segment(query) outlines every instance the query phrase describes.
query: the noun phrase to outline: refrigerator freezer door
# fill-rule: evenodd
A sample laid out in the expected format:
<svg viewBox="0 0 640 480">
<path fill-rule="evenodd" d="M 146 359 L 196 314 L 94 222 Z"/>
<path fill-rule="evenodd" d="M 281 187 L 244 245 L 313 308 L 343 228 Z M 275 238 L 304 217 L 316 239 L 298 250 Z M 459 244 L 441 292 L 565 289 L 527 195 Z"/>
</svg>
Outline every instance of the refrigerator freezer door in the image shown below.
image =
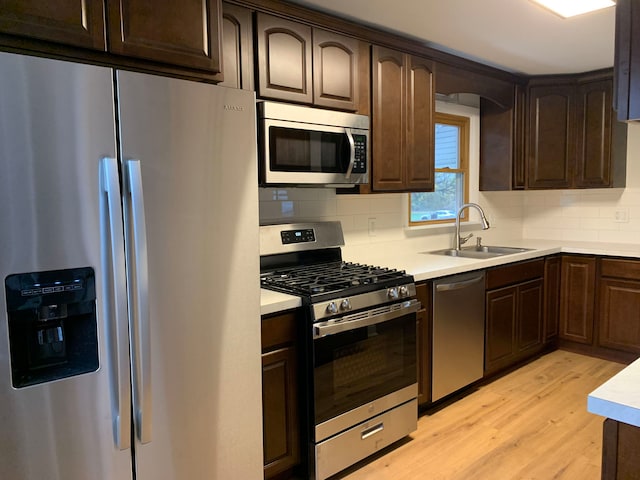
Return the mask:
<svg viewBox="0 0 640 480">
<path fill-rule="evenodd" d="M 116 400 L 112 394 L 114 364 L 109 336 L 112 326 L 105 296 L 108 292 L 101 254 L 101 224 L 99 176 L 99 161 L 102 156 L 116 156 L 112 73 L 110 69 L 4 53 L 0 54 L 0 306 L 0 478 L 16 480 L 78 480 L 95 479 L 124 480 L 132 478 L 131 451 L 116 446 Z M 95 273 L 95 301 L 99 366 L 97 370 L 22 388 L 13 388 L 8 334 L 5 281 L 10 274 L 70 269 L 92 269 Z M 63 322 L 70 322 L 63 307 L 56 304 L 44 308 Z M 73 355 L 68 342 L 65 354 Z M 123 263 L 119 270 L 124 276 Z"/>
<path fill-rule="evenodd" d="M 140 443 L 140 425 L 136 423 L 135 463 L 138 480 L 206 479 L 215 480 L 263 478 L 262 447 L 258 216 L 255 101 L 253 93 L 210 85 L 120 71 L 117 76 L 122 160 L 135 159 L 140 161 L 146 224 L 148 270 L 148 299 L 151 373 L 150 394 L 152 432 L 150 443 Z M 134 401 L 134 411 L 141 409 L 143 419 L 148 413 Z M 134 351 L 134 371 L 141 367 Z"/>
</svg>

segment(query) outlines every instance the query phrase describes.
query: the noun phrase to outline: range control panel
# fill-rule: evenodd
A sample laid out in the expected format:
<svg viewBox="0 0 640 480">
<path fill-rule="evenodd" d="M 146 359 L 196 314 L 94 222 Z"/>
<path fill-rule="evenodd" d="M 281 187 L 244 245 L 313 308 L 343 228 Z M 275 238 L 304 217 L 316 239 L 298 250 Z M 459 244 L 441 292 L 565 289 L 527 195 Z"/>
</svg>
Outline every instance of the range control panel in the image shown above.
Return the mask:
<svg viewBox="0 0 640 480">
<path fill-rule="evenodd" d="M 314 230 L 310 228 L 310 229 L 291 230 L 281 231 L 281 237 L 283 245 L 303 243 L 314 242 L 316 241 Z"/>
</svg>

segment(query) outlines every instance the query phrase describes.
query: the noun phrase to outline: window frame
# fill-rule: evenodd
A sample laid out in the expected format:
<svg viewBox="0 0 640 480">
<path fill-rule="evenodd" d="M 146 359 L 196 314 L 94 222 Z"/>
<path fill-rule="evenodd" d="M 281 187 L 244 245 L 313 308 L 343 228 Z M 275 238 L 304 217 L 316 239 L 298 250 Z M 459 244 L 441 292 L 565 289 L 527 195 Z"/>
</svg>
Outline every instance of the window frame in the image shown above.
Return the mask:
<svg viewBox="0 0 640 480">
<path fill-rule="evenodd" d="M 434 179 L 436 173 L 461 173 L 463 180 L 463 195 L 462 204 L 469 203 L 470 152 L 470 137 L 471 119 L 469 116 L 439 112 L 435 112 L 434 117 L 434 132 L 437 124 L 443 124 L 459 127 L 459 136 L 458 140 L 459 152 L 459 168 L 455 169 L 449 168 L 434 168 Z M 408 195 L 408 221 L 409 226 L 421 226 L 453 223 L 456 219 L 435 219 L 416 221 L 411 221 L 411 192 Z M 460 222 L 468 222 L 468 216 L 463 216 Z"/>
</svg>

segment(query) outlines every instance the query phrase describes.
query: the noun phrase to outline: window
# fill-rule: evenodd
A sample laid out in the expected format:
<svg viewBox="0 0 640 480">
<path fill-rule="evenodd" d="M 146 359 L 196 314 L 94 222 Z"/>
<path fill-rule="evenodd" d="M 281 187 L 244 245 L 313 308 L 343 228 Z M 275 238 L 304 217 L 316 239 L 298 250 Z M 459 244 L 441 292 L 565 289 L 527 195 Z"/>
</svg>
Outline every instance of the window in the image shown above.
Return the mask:
<svg viewBox="0 0 640 480">
<path fill-rule="evenodd" d="M 410 193 L 409 198 L 409 225 L 416 225 L 451 222 L 455 218 L 457 211 L 462 204 L 468 202 L 469 152 L 470 121 L 468 117 L 437 112 L 435 116 L 435 190 L 431 192 Z"/>
</svg>

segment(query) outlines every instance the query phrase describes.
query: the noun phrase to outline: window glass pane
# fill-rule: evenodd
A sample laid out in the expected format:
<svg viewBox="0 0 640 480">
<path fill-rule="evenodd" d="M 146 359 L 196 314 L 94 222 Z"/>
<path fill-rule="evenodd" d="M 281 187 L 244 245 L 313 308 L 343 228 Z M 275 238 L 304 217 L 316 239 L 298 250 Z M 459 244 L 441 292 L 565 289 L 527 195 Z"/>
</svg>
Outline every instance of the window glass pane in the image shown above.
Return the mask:
<svg viewBox="0 0 640 480">
<path fill-rule="evenodd" d="M 435 172 L 435 188 L 434 192 L 427 192 L 411 193 L 411 222 L 417 222 L 424 221 L 454 219 L 458 209 L 462 204 L 464 197 L 464 173 Z"/>
<path fill-rule="evenodd" d="M 435 126 L 435 169 L 449 168 L 456 169 L 460 168 L 459 163 L 459 127 L 457 126 L 437 123 Z"/>
</svg>

